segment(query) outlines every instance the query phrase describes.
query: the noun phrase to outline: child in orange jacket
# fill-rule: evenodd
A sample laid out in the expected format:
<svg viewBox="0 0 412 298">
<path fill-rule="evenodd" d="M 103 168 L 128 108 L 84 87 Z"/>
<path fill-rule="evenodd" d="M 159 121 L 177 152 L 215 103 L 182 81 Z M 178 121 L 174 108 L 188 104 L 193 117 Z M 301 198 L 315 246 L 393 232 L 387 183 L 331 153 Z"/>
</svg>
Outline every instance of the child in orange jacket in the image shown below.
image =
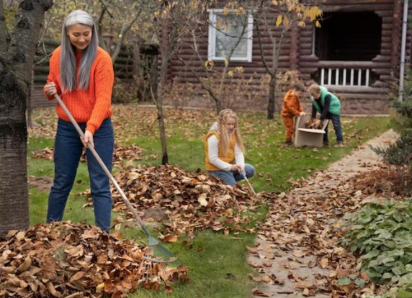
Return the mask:
<svg viewBox="0 0 412 298">
<path fill-rule="evenodd" d="M 294 116 L 304 116 L 303 108 L 301 107 L 299 99 L 305 91 L 304 85 L 301 83 L 296 83 L 291 90 L 286 93 L 284 97 L 283 102 L 281 114 L 284 124 L 286 128 L 286 145 L 292 145 L 292 139 L 294 127 Z"/>
</svg>

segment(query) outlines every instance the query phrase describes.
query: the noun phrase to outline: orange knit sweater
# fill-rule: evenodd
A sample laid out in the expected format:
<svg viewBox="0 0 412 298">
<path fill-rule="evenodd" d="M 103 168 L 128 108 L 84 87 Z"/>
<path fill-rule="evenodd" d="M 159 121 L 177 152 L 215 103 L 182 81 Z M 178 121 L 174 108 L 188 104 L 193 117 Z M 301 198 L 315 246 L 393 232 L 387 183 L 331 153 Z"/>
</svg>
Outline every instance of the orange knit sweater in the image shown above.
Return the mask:
<svg viewBox="0 0 412 298">
<path fill-rule="evenodd" d="M 61 92 L 60 65 L 60 55 L 61 49 L 59 46 L 53 53 L 50 59 L 50 69 L 47 81 L 54 82 L 58 93 L 70 112 L 78 123 L 82 123 L 86 122 L 86 129 L 93 133 L 99 128 L 104 120 L 112 115 L 111 102 L 112 91 L 114 80 L 114 74 L 111 57 L 103 49 L 99 48 L 94 62 L 91 67 L 89 82 L 89 88 L 85 90 L 77 89 L 71 92 Z M 62 108 L 57 103 L 56 108 L 58 117 L 63 120 L 70 121 Z M 78 73 L 78 67 L 83 53 L 76 53 L 76 73 Z M 50 100 L 55 98 L 46 96 Z"/>
</svg>

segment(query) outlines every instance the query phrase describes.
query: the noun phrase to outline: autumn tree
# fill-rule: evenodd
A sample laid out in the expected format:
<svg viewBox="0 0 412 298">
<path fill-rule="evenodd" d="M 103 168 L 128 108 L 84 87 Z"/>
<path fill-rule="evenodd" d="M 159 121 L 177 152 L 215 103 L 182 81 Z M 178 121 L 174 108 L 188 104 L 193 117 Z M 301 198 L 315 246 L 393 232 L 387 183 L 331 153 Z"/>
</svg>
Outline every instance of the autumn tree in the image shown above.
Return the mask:
<svg viewBox="0 0 412 298">
<path fill-rule="evenodd" d="M 19 5 L 15 15 L 14 29 L 12 33 L 8 33 L 3 2 L 0 2 L 0 165 L 0 236 L 4 236 L 7 231 L 13 229 L 24 229 L 28 227 L 29 221 L 27 174 L 27 146 L 26 105 L 28 90 L 31 80 L 35 50 L 44 16 L 44 12 L 48 10 L 53 4 L 53 0 L 22 0 Z M 10 36 L 10 42 L 7 41 Z"/>
<path fill-rule="evenodd" d="M 139 1 L 133 0 L 85 0 L 79 1 L 63 0 L 57 2 L 50 11 L 46 13 L 44 29 L 42 31 L 41 39 L 47 37 L 59 40 L 61 32 L 61 25 L 62 21 L 72 10 L 81 9 L 90 13 L 94 18 L 98 27 L 98 30 L 100 46 L 110 53 L 113 63 L 115 63 L 121 48 L 124 45 L 129 33 L 135 34 L 140 29 L 145 26 L 143 21 L 139 22 L 143 9 L 143 0 Z M 105 33 L 112 34 L 113 44 L 113 48 L 107 48 L 103 37 Z"/>
<path fill-rule="evenodd" d="M 202 19 L 202 21 L 215 29 L 225 43 L 219 44 L 222 56 L 221 61 L 216 63 L 222 64 L 222 68 L 215 67 L 215 61 L 209 60 L 202 55 L 199 49 L 201 41 L 207 36 L 208 31 L 204 32 L 199 26 L 191 28 L 189 42 L 186 47 L 191 48 L 193 52 L 190 59 L 180 57 L 179 59 L 185 67 L 188 70 L 193 74 L 201 86 L 215 102 L 217 114 L 224 108 L 228 108 L 230 105 L 227 95 L 228 86 L 235 84 L 231 79 L 237 74 L 243 73 L 242 67 L 230 68 L 230 63 L 233 56 L 240 50 L 239 46 L 241 42 L 247 39 L 251 39 L 251 35 L 250 24 L 252 11 L 244 8 L 243 6 L 239 6 L 237 2 L 227 2 L 220 13 L 216 15 L 216 19 L 207 21 Z"/>
<path fill-rule="evenodd" d="M 203 13 L 205 13 L 208 3 L 206 0 L 165 0 L 163 1 L 155 1 L 150 8 L 152 12 L 153 29 L 159 43 L 159 49 L 160 55 L 158 88 L 157 93 L 152 96 L 157 109 L 159 127 L 162 152 L 162 156 L 161 160 L 162 164 L 167 164 L 168 160 L 163 104 L 166 91 L 167 71 L 167 67 L 170 60 L 182 46 L 181 41 L 184 36 L 187 36 L 192 29 L 199 25 L 199 21 Z"/>
<path fill-rule="evenodd" d="M 267 73 L 270 77 L 267 119 L 273 119 L 275 111 L 276 85 L 277 77 L 279 70 L 279 63 L 281 50 L 288 33 L 293 29 L 306 26 L 306 22 L 314 22 L 316 26 L 320 26 L 318 19 L 323 13 L 316 5 L 302 3 L 298 0 L 261 0 L 257 1 L 252 1 L 254 5 L 258 4 L 254 17 L 255 21 L 258 41 L 261 55 L 264 67 Z M 263 47 L 262 36 L 262 32 L 266 32 L 272 45 L 271 64 L 268 60 L 264 53 Z"/>
</svg>

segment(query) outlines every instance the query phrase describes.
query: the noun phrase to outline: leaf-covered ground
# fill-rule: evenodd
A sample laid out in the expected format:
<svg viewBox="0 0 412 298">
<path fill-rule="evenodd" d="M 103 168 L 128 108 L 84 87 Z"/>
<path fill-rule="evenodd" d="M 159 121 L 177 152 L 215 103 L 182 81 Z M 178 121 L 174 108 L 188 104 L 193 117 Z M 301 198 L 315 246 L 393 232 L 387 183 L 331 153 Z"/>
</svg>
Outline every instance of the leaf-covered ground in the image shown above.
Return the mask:
<svg viewBox="0 0 412 298">
<path fill-rule="evenodd" d="M 245 183 L 233 189 L 207 177 L 202 170 L 204 161 L 203 137 L 215 119 L 215 113 L 210 111 L 166 110 L 166 133 L 168 137 L 168 148 L 171 166 L 159 166 L 160 147 L 155 110 L 130 106 L 114 106 L 113 122 L 115 129 L 116 148 L 114 172 L 117 179 L 139 213 L 150 226 L 155 235 L 162 239 L 167 247 L 172 250 L 189 269 L 190 284 L 179 283 L 173 287 L 174 294 L 140 290 L 128 296 L 133 297 L 249 297 L 255 282 L 246 277 L 251 271 L 245 261 L 246 247 L 252 247 L 256 224 L 262 221 L 266 211 L 266 203 L 276 203 L 280 194 L 300 180 L 325 167 L 330 163 L 339 159 L 365 140 L 384 131 L 388 119 L 358 118 L 343 118 L 346 148 L 291 148 L 283 146 L 284 138 L 284 128 L 279 119 L 268 121 L 262 113 L 239 113 L 241 130 L 246 144 L 246 161 L 256 166 L 257 175 L 249 180 L 260 195 L 256 198 L 252 198 Z M 30 189 L 31 213 L 32 224 L 44 221 L 48 191 L 53 173 L 52 157 L 56 118 L 53 109 L 36 110 L 33 118 L 37 124 L 29 132 L 29 175 L 34 187 Z M 85 164 L 81 163 L 65 214 L 65 219 L 92 224 L 94 220 L 92 209 L 87 199 L 89 186 Z M 129 237 L 138 237 L 137 242 L 145 243 L 147 239 L 135 232 L 139 230 L 115 190 L 112 191 L 115 204 L 113 216 L 113 229 Z M 333 144 L 334 135 L 332 131 L 330 137 Z"/>
<path fill-rule="evenodd" d="M 323 297 L 360 297 L 365 293 L 380 293 L 380 286 L 370 283 L 370 278 L 360 267 L 361 263 L 356 255 L 346 249 L 341 243 L 346 229 L 343 217 L 354 212 L 366 204 L 399 199 L 398 182 L 387 166 L 377 162 L 377 157 L 368 146 L 364 146 L 343 160 L 299 183 L 289 192 L 280 194 L 270 205 L 269 213 L 265 222 L 258 227 L 258 242 L 256 247 L 248 249 L 252 253 L 251 263 L 263 275 L 251 277 L 257 281 L 261 281 L 267 284 L 266 290 L 256 290 L 254 295 L 268 297 L 306 297 L 310 296 Z M 395 140 L 396 135 L 387 132 L 382 138 L 374 141 L 373 145 L 381 145 L 385 142 Z"/>
</svg>

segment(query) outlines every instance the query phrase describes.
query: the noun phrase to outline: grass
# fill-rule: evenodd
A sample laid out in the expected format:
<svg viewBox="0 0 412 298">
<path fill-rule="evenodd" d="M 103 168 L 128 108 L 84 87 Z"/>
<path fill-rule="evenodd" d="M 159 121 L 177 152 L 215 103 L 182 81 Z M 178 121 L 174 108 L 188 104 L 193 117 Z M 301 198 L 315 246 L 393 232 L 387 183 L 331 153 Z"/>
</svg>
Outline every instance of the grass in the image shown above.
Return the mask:
<svg viewBox="0 0 412 298">
<path fill-rule="evenodd" d="M 257 175 L 249 180 L 257 191 L 271 191 L 277 192 L 286 191 L 290 186 L 292 180 L 306 177 L 314 172 L 325 168 L 331 163 L 350 153 L 355 147 L 369 139 L 378 135 L 388 128 L 389 118 L 342 118 L 342 124 L 346 146 L 342 148 L 331 147 L 319 149 L 283 147 L 285 130 L 279 118 L 268 121 L 263 113 L 239 113 L 240 127 L 247 147 L 246 161 L 256 167 Z M 189 268 L 190 282 L 175 285 L 173 294 L 140 290 L 128 296 L 133 298 L 148 297 L 249 297 L 254 284 L 247 275 L 254 272 L 246 263 L 247 254 L 246 245 L 252 246 L 255 235 L 242 233 L 226 235 L 209 231 L 200 231 L 194 239 L 186 239 L 189 244 L 183 245 L 181 241 L 166 246 Z M 214 112 L 194 111 L 166 110 L 166 120 L 169 163 L 188 171 L 195 171 L 199 168 L 204 170 L 204 152 L 202 139 L 215 117 Z M 115 106 L 113 119 L 117 143 L 123 145 L 136 144 L 145 150 L 141 160 L 135 163 L 136 166 L 156 165 L 160 163 L 161 150 L 159 141 L 155 111 L 150 109 L 142 110 L 135 106 Z M 86 164 L 80 163 L 75 183 L 67 204 L 64 220 L 94 224 L 94 216 L 91 208 L 82 208 L 87 201 L 80 193 L 89 188 Z M 52 133 L 30 135 L 28 152 L 29 174 L 38 177 L 53 177 L 53 162 L 41 159 L 32 159 L 32 151 L 53 146 Z M 30 205 L 31 225 L 45 221 L 48 193 L 30 187 Z M 43 123 L 43 128 L 51 127 L 54 120 L 50 110 L 35 110 L 34 119 L 39 123 Z M 139 230 L 121 230 L 126 237 L 136 237 L 138 242 L 147 240 L 139 231 Z M 256 221 L 260 221 L 265 217 L 266 209 L 264 205 L 256 216 Z M 335 136 L 330 126 L 330 143 L 334 144 Z M 119 214 L 113 214 L 114 219 Z"/>
</svg>

